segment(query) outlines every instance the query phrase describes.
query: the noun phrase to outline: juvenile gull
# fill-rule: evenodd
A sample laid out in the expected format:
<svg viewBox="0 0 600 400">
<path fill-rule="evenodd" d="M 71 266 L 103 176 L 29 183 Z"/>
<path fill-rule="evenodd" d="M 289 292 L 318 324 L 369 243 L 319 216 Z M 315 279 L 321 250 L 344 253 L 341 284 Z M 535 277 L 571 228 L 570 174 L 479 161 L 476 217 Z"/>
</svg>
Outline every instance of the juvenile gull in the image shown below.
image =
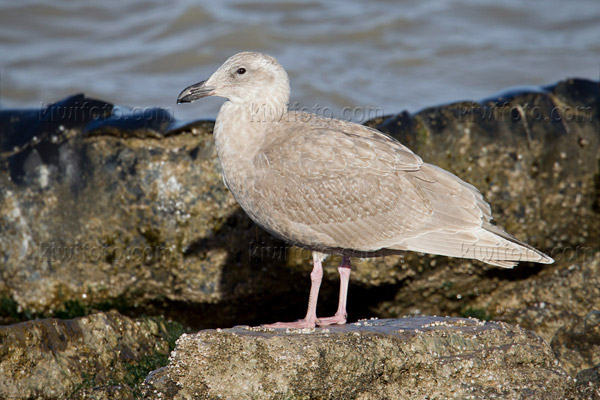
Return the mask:
<svg viewBox="0 0 600 400">
<path fill-rule="evenodd" d="M 364 257 L 400 253 L 408 250 L 454 257 L 475 259 L 497 266 L 511 268 L 521 261 L 553 263 L 551 258 L 491 224 L 491 209 L 477 189 L 451 173 L 427 163 L 398 141 L 383 133 L 359 124 L 288 110 L 290 89 L 287 73 L 274 57 L 254 52 L 243 52 L 230 57 L 208 80 L 189 86 L 179 94 L 178 103 L 190 102 L 206 96 L 219 96 L 227 99 L 219 111 L 214 128 L 214 137 L 225 183 L 239 204 L 256 223 L 275 236 L 293 244 L 312 250 L 314 264 L 307 313 L 303 320 L 265 325 L 276 328 L 291 327 L 300 328 L 346 323 L 346 302 L 352 255 Z M 327 318 L 316 318 L 317 299 L 322 277 L 322 260 L 328 254 L 341 254 L 339 306 L 335 315 Z"/>
</svg>

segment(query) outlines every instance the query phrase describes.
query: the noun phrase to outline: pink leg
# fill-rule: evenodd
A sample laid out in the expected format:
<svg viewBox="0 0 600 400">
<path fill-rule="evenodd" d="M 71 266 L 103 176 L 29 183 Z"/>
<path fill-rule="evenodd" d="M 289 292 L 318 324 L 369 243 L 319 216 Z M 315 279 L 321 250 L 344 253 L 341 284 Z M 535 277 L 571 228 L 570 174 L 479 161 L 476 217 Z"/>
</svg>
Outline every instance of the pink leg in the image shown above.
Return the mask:
<svg viewBox="0 0 600 400">
<path fill-rule="evenodd" d="M 319 326 L 323 326 L 335 324 L 345 324 L 347 318 L 346 307 L 349 279 L 351 271 L 351 263 L 349 257 L 343 257 L 342 262 L 338 268 L 339 276 L 340 274 L 340 288 L 338 309 L 335 315 L 331 317 L 322 318 L 318 318 L 316 322 Z"/>
<path fill-rule="evenodd" d="M 319 290 L 323 274 L 322 263 L 323 255 L 317 252 L 313 252 L 313 269 L 310 275 L 311 277 L 311 286 L 307 312 L 305 318 L 292 322 L 279 322 L 271 324 L 262 325 L 268 328 L 295 328 L 299 329 L 306 328 L 315 328 L 317 319 L 316 314 L 316 309 Z"/>
</svg>

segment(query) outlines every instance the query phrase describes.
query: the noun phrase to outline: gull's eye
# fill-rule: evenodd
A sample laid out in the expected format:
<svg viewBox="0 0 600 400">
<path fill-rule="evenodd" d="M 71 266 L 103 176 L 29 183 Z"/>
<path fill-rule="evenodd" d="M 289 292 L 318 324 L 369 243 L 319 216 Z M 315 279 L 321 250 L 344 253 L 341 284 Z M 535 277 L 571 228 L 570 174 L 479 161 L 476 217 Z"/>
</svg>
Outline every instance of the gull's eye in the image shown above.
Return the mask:
<svg viewBox="0 0 600 400">
<path fill-rule="evenodd" d="M 246 71 L 246 69 L 242 67 L 240 68 L 238 68 L 236 72 L 237 74 L 241 75 L 245 73 Z"/>
</svg>

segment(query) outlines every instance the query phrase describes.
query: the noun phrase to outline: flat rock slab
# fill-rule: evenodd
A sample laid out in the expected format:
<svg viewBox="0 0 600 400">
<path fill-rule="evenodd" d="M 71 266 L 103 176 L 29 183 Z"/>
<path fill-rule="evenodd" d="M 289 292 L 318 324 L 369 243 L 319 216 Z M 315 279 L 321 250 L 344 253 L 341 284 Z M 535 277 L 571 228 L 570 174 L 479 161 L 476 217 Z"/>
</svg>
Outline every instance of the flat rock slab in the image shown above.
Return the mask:
<svg viewBox="0 0 600 400">
<path fill-rule="evenodd" d="M 142 387 L 146 399 L 324 399 L 487 398 L 532 398 L 561 399 L 573 397 L 575 383 L 560 366 L 547 343 L 530 331 L 500 322 L 485 322 L 474 319 L 433 317 L 412 317 L 400 319 L 369 320 L 346 325 L 308 330 L 293 330 L 240 327 L 221 330 L 207 330 L 181 336 L 167 366 L 151 373 Z"/>
</svg>

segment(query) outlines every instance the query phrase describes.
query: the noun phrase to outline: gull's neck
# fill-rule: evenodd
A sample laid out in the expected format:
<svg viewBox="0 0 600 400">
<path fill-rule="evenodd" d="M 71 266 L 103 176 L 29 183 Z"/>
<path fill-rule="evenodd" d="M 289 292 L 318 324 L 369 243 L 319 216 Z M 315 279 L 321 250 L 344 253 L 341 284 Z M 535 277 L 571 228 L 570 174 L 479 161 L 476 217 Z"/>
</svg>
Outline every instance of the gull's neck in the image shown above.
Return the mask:
<svg viewBox="0 0 600 400">
<path fill-rule="evenodd" d="M 244 103 L 228 101 L 223 104 L 217 116 L 214 129 L 214 136 L 217 152 L 225 178 L 229 184 L 233 184 L 239 174 L 244 174 L 251 171 L 250 164 L 269 138 L 270 127 L 284 120 L 288 112 L 287 98 L 285 102 Z"/>
</svg>

